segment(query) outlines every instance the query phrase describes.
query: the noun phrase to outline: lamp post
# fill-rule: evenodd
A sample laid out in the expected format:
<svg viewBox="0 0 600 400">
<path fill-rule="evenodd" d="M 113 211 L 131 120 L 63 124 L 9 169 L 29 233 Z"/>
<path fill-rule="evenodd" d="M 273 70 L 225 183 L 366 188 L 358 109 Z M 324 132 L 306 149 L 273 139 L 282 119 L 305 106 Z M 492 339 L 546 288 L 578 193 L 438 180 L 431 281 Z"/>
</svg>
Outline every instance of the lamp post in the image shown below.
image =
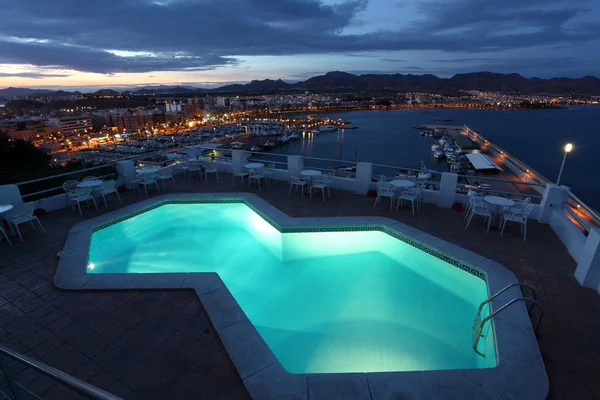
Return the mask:
<svg viewBox="0 0 600 400">
<path fill-rule="evenodd" d="M 567 156 L 567 154 L 571 152 L 573 148 L 573 146 L 571 143 L 567 143 L 564 148 L 564 155 L 559 173 L 556 184 L 559 185 L 560 181 L 563 171 L 565 163 Z"/>
</svg>

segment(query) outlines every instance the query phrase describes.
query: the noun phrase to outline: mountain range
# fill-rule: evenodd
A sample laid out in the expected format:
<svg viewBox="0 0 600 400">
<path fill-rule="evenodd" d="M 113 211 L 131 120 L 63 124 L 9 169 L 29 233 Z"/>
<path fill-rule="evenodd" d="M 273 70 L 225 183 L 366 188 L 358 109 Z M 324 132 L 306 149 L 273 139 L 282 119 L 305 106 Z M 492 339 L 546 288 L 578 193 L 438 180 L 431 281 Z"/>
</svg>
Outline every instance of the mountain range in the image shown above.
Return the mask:
<svg viewBox="0 0 600 400">
<path fill-rule="evenodd" d="M 528 93 L 600 95 L 600 79 L 593 76 L 585 76 L 581 78 L 526 78 L 517 73 L 505 74 L 489 72 L 481 72 L 457 74 L 449 78 L 442 78 L 429 74 L 422 75 L 404 74 L 367 74 L 359 75 L 338 71 L 334 71 L 318 76 L 312 77 L 304 81 L 289 83 L 282 80 L 254 80 L 248 83 L 227 85 L 213 89 L 200 88 L 189 86 L 151 86 L 127 90 L 126 92 L 139 95 L 164 94 L 184 94 L 204 92 L 247 92 L 304 90 L 319 91 L 384 91 L 407 92 L 421 91 L 426 92 L 452 92 L 470 90 L 493 91 L 511 93 Z M 0 89 L 0 97 L 30 96 L 35 95 L 55 96 L 82 95 L 81 92 L 52 91 L 41 89 L 17 88 L 10 87 L 5 89 Z M 102 89 L 93 93 L 100 94 L 110 93 L 111 89 Z"/>
</svg>

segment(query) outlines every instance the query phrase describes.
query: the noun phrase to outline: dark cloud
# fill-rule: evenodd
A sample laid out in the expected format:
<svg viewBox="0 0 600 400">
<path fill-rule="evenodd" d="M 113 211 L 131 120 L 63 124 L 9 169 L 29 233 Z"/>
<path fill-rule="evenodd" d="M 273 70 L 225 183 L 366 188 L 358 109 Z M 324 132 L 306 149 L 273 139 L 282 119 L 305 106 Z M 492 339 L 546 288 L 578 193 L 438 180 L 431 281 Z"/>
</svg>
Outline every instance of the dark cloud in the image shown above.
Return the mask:
<svg viewBox="0 0 600 400">
<path fill-rule="evenodd" d="M 338 5 L 327 5 L 318 0 L 69 0 L 5 0 L 2 5 L 2 22 L 0 26 L 0 63 L 18 63 L 102 73 L 166 71 L 173 70 L 204 70 L 237 63 L 236 56 L 317 54 L 342 54 L 386 50 L 439 50 L 447 52 L 489 52 L 523 48 L 587 43 L 600 38 L 600 26 L 594 22 L 574 23 L 580 18 L 594 14 L 597 10 L 590 10 L 593 0 L 504 0 L 500 3 L 488 0 L 440 0 L 419 2 L 422 19 L 396 31 L 382 30 L 367 33 L 345 34 L 344 29 L 356 24 L 368 0 L 342 0 Z M 115 50 L 146 53 L 132 57 L 118 56 L 106 50 Z M 396 62 L 389 58 L 381 62 Z"/>
<path fill-rule="evenodd" d="M 21 77 L 26 78 L 41 79 L 49 77 L 67 77 L 71 75 L 65 74 L 61 74 L 49 73 L 49 74 L 33 72 L 26 72 L 10 73 L 0 72 L 0 77 Z"/>
</svg>

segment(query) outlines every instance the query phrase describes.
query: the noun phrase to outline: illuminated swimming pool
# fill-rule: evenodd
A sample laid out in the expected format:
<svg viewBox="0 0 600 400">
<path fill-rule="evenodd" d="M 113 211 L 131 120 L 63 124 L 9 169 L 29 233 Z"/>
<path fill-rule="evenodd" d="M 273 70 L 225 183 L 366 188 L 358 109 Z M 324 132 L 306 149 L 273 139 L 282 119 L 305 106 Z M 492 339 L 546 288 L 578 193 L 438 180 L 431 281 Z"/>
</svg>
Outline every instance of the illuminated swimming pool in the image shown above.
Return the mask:
<svg viewBox="0 0 600 400">
<path fill-rule="evenodd" d="M 497 365 L 492 334 L 480 342 L 488 356 L 478 356 L 472 349 L 471 327 L 478 305 L 489 296 L 485 281 L 384 232 L 366 227 L 286 229 L 282 233 L 246 204 L 240 203 L 165 204 L 118 222 L 98 227 L 91 237 L 87 274 L 204 272 L 217 272 L 285 370 L 294 374 L 305 373 L 369 372 L 491 368 Z"/>
</svg>

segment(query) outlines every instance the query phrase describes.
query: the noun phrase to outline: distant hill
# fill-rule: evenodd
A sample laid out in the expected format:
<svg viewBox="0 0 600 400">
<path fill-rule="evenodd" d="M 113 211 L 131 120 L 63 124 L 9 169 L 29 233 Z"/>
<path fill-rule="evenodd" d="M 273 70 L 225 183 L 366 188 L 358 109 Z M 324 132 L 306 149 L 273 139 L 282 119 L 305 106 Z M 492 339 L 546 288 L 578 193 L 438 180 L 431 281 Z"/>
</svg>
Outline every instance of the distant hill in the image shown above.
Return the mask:
<svg viewBox="0 0 600 400">
<path fill-rule="evenodd" d="M 290 84 L 280 80 L 271 80 L 253 81 L 247 84 L 238 84 L 224 86 L 213 90 L 220 91 L 247 91 L 304 89 L 315 91 L 330 91 L 334 90 L 349 91 L 359 91 L 388 90 L 402 92 L 418 91 L 435 92 L 454 92 L 464 90 L 476 90 L 506 92 L 564 94 L 574 94 L 600 95 L 600 79 L 592 76 L 588 76 L 581 78 L 553 78 L 549 79 L 533 78 L 526 78 L 518 74 L 503 74 L 488 72 L 457 74 L 450 78 L 442 78 L 429 74 L 422 75 L 404 74 L 369 74 L 359 75 L 338 71 L 334 71 L 318 76 L 312 77 L 304 81 Z"/>
<path fill-rule="evenodd" d="M 283 90 L 292 88 L 294 86 L 287 83 L 280 79 L 278 80 L 264 79 L 266 80 L 254 80 L 247 84 L 235 84 L 223 86 L 214 90 L 223 91 L 252 91 L 275 90 Z"/>
<path fill-rule="evenodd" d="M 442 78 L 429 74 L 422 75 L 402 74 L 370 74 L 358 75 L 337 70 L 296 83 L 287 83 L 282 80 L 254 80 L 246 84 L 237 84 L 227 85 L 214 89 L 207 89 L 188 86 L 152 86 L 133 88 L 126 92 L 141 95 L 164 94 L 182 94 L 216 92 L 251 92 L 297 90 L 328 91 L 363 91 L 386 90 L 400 92 L 418 91 L 450 93 L 465 90 L 476 90 L 506 92 L 560 94 L 600 95 L 600 79 L 593 76 L 585 76 L 581 78 L 526 78 L 517 73 L 505 74 L 489 72 L 481 72 L 457 74 L 449 78 Z M 28 96 L 32 95 L 63 96 L 82 93 L 76 92 L 52 91 L 40 89 L 18 88 L 10 87 L 5 89 L 0 89 L 0 97 Z"/>
<path fill-rule="evenodd" d="M 26 88 L 21 88 L 9 87 L 4 89 L 0 89 L 0 97 L 10 97 L 33 96 L 41 96 L 56 97 L 76 95 L 82 95 L 80 91 L 69 92 L 61 90 L 36 89 Z"/>
</svg>

